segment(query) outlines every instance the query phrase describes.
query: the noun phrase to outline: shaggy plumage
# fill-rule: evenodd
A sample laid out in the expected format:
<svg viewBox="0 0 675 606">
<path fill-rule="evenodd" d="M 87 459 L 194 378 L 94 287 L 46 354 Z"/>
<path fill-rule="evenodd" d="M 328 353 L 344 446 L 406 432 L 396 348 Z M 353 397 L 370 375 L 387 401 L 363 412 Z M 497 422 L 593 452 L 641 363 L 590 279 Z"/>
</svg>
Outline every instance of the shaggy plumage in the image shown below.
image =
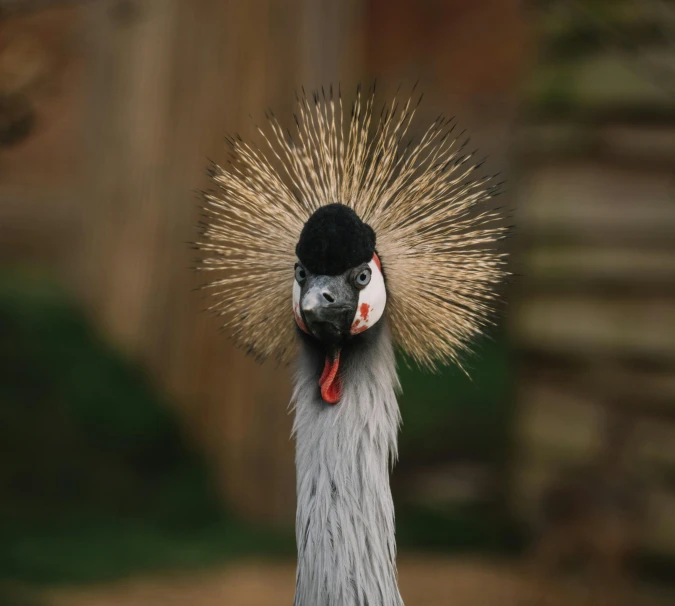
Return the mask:
<svg viewBox="0 0 675 606">
<path fill-rule="evenodd" d="M 494 244 L 505 230 L 498 212 L 480 206 L 498 190 L 489 177 L 474 179 L 473 153 L 465 154 L 462 143 L 452 136 L 455 124 L 440 115 L 415 143 L 403 144 L 416 111 L 411 99 L 401 106 L 395 101 L 383 108 L 377 121 L 373 119 L 374 94 L 363 100 L 358 92 L 349 119 L 345 121 L 342 97 L 333 98 L 332 89 L 328 95 L 314 95 L 313 103 L 304 96 L 299 98 L 295 134 L 286 133 L 272 114 L 267 129 L 258 129 L 266 145 L 264 151 L 237 138 L 230 140 L 232 159 L 227 169 L 215 165 L 212 174 L 220 192 L 205 194 L 206 225 L 199 247 L 203 252 L 201 269 L 220 273 L 209 285 L 215 301 L 210 309 L 225 317 L 225 326 L 237 344 L 261 358 L 273 356 L 287 363 L 296 351 L 291 294 L 296 245 L 306 220 L 319 208 L 336 202 L 348 206 L 377 233 L 377 249 L 387 281 L 388 301 L 386 314 L 394 342 L 422 366 L 433 368 L 440 362 L 457 361 L 457 356 L 488 321 L 494 299 L 494 286 L 505 276 L 503 256 Z"/>
<path fill-rule="evenodd" d="M 324 358 L 308 343 L 302 350 L 292 402 L 295 408 L 294 434 L 296 439 L 297 496 L 296 536 L 298 549 L 298 564 L 295 606 L 403 606 L 397 586 L 394 510 L 389 483 L 390 466 L 397 456 L 397 434 L 401 419 L 395 395 L 399 387 L 392 344 L 387 326 L 382 323 L 365 332 L 369 336 L 346 354 L 343 368 L 344 390 L 340 403 L 334 407 L 323 403 L 317 388 L 317 375 Z"/>
</svg>

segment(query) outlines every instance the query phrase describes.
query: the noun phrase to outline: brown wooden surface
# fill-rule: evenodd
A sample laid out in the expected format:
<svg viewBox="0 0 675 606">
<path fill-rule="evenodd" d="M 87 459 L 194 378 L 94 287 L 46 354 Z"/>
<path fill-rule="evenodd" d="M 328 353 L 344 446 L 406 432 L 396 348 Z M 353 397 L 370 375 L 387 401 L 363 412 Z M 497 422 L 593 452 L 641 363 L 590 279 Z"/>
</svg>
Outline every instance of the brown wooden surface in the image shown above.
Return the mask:
<svg viewBox="0 0 675 606">
<path fill-rule="evenodd" d="M 250 518 L 289 525 L 293 519 L 295 486 L 290 431 L 288 370 L 260 366 L 232 347 L 219 331 L 219 321 L 202 312 L 208 301 L 191 290 L 202 281 L 190 268 L 195 264 L 188 242 L 196 239 L 197 201 L 193 192 L 208 185 L 205 172 L 209 159 L 225 160 L 223 136 L 236 131 L 250 138 L 268 106 L 289 121 L 295 87 L 311 88 L 341 80 L 346 88 L 355 86 L 362 63 L 363 12 L 360 0 L 336 3 L 325 0 L 256 0 L 248 1 L 192 0 L 71 2 L 66 8 L 40 10 L 0 20 L 0 88 L 23 86 L 34 100 L 38 118 L 34 129 L 20 145 L 0 149 L 0 253 L 8 260 L 30 261 L 47 265 L 79 295 L 100 333 L 127 356 L 141 363 L 185 423 L 185 431 L 211 461 L 216 481 L 234 508 Z M 15 37 L 24 43 L 8 47 Z"/>
<path fill-rule="evenodd" d="M 208 302 L 190 290 L 202 280 L 188 270 L 193 263 L 187 242 L 196 238 L 197 211 L 192 190 L 205 186 L 206 157 L 223 160 L 223 136 L 229 132 L 253 133 L 253 120 L 263 120 L 268 105 L 278 113 L 289 112 L 296 86 L 314 87 L 342 73 L 345 81 L 355 80 L 357 67 L 349 57 L 357 51 L 359 26 L 358 1 L 340 4 L 272 1 L 234 2 L 170 0 L 163 2 L 137 1 L 131 14 L 121 18 L 102 5 L 90 9 L 91 35 L 106 43 L 92 42 L 94 53 L 91 87 L 90 146 L 100 152 L 90 160 L 91 191 L 97 202 L 87 220 L 88 240 L 83 257 L 87 260 L 85 287 L 96 318 L 123 350 L 144 362 L 158 382 L 168 389 L 191 430 L 215 464 L 219 484 L 236 509 L 250 518 L 290 524 L 295 501 L 290 433 L 288 372 L 267 366 L 263 368 L 230 347 L 214 319 L 201 311 Z M 325 20 L 324 8 L 333 14 Z"/>
<path fill-rule="evenodd" d="M 541 48 L 530 106 L 540 109 L 529 114 L 519 136 L 519 204 L 516 215 L 520 253 L 515 261 L 522 278 L 512 300 L 510 322 L 521 357 L 518 374 L 518 411 L 513 501 L 515 509 L 534 522 L 541 511 L 540 497 L 559 471 L 577 466 L 579 473 L 596 465 L 604 450 L 614 450 L 623 472 L 634 475 L 644 483 L 639 492 L 647 501 L 647 519 L 640 547 L 672 556 L 675 552 L 672 470 L 672 448 L 666 445 L 675 441 L 675 182 L 673 178 L 675 99 L 655 83 L 647 69 L 632 69 L 629 59 L 608 38 L 587 53 L 571 46 L 569 58 L 547 53 L 554 40 L 580 27 L 593 28 L 615 18 L 632 32 L 644 3 L 623 15 L 617 1 L 615 16 L 611 11 L 588 21 L 573 7 L 582 3 L 549 2 L 541 13 Z M 622 445 L 611 445 L 603 433 L 603 425 L 624 415 L 631 436 Z M 675 49 L 651 39 L 648 53 L 640 43 L 629 52 L 638 65 L 654 57 L 651 50 L 673 57 Z M 557 108 L 549 105 L 556 85 L 564 97 Z"/>
</svg>

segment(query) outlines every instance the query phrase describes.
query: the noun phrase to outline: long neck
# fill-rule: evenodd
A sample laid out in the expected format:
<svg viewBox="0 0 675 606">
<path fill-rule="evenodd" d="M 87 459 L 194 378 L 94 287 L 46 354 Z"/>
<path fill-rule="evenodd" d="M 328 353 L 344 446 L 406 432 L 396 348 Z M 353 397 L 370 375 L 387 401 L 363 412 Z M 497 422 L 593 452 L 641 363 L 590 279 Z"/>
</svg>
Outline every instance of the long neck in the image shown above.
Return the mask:
<svg viewBox="0 0 675 606">
<path fill-rule="evenodd" d="M 295 606 L 403 606 L 397 585 L 394 509 L 389 482 L 390 466 L 397 456 L 397 434 L 401 420 L 395 394 L 399 387 L 390 335 L 384 325 L 368 343 L 354 351 L 344 352 L 341 364 L 343 383 L 342 398 L 336 406 L 321 401 L 317 382 L 324 363 L 310 349 L 304 346 L 294 392 L 297 486 L 296 532 L 298 555 Z"/>
</svg>

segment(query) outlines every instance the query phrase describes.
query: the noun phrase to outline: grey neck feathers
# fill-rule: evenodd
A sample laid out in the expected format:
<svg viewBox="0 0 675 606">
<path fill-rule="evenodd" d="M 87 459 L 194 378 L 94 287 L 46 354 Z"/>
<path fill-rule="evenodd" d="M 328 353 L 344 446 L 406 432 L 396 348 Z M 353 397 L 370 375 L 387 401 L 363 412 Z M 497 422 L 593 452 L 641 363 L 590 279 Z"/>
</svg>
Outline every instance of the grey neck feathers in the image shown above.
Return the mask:
<svg viewBox="0 0 675 606">
<path fill-rule="evenodd" d="M 296 442 L 297 497 L 296 534 L 298 553 L 295 606 L 403 606 L 397 584 L 394 510 L 389 481 L 390 468 L 397 456 L 397 434 L 401 419 L 395 395 L 399 387 L 392 344 L 388 329 L 384 325 L 375 339 L 362 349 L 351 352 L 342 361 L 343 392 L 341 401 L 336 405 L 325 404 L 319 396 L 317 357 L 305 349 L 301 355 L 293 398 L 295 409 L 294 435 Z"/>
</svg>

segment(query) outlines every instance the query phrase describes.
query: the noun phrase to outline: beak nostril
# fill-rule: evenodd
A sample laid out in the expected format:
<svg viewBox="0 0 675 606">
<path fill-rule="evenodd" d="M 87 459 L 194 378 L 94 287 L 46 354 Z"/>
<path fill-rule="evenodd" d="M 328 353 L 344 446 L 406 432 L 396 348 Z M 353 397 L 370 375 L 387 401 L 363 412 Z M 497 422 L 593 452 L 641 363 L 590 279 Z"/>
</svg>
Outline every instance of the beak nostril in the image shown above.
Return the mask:
<svg viewBox="0 0 675 606">
<path fill-rule="evenodd" d="M 328 292 L 324 291 L 323 293 L 322 291 L 322 297 L 323 295 L 324 299 L 330 303 L 334 303 L 335 302 L 335 298 Z"/>
</svg>

